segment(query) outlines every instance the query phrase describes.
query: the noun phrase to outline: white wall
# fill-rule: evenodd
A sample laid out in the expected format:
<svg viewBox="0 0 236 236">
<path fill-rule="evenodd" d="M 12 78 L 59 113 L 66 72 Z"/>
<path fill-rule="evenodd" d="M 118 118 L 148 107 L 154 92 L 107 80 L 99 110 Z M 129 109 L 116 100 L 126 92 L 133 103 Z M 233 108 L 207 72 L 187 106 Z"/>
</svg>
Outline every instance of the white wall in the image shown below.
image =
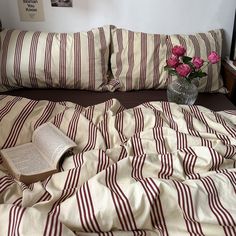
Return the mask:
<svg viewBox="0 0 236 236">
<path fill-rule="evenodd" d="M 236 0 L 73 0 L 73 8 L 61 8 L 51 7 L 50 0 L 43 0 L 45 13 L 45 22 L 20 22 L 17 4 L 17 0 L 0 0 L 0 16 L 4 27 L 11 28 L 18 28 L 32 30 L 40 30 L 62 32 L 69 32 L 85 30 L 98 26 L 107 24 L 111 24 L 133 30 L 151 33 L 165 33 L 169 34 L 176 33 L 186 33 L 203 32 L 210 29 L 221 28 L 225 30 L 226 41 L 224 50 L 224 54 L 229 54 L 233 25 L 233 21 L 236 4 Z"/>
</svg>

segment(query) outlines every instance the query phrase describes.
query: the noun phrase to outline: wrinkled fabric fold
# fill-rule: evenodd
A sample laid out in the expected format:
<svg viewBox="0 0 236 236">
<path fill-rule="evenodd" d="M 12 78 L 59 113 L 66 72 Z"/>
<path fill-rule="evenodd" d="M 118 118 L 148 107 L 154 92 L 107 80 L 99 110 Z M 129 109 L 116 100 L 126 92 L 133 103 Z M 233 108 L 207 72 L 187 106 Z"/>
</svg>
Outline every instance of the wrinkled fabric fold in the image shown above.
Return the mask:
<svg viewBox="0 0 236 236">
<path fill-rule="evenodd" d="M 131 109 L 125 109 L 118 100 L 112 99 L 100 104 L 86 108 L 70 102 L 64 102 L 36 101 L 18 97 L 8 96 L 0 96 L 0 149 L 25 143 L 31 140 L 33 130 L 45 122 L 51 122 L 77 143 L 75 154 L 66 158 L 60 167 L 60 171 L 41 182 L 34 183 L 27 186 L 11 177 L 0 158 L 0 235 L 215 235 L 236 235 L 236 202 L 235 198 L 236 184 L 236 111 L 215 112 L 200 106 L 186 106 L 165 102 L 150 102 Z"/>
</svg>

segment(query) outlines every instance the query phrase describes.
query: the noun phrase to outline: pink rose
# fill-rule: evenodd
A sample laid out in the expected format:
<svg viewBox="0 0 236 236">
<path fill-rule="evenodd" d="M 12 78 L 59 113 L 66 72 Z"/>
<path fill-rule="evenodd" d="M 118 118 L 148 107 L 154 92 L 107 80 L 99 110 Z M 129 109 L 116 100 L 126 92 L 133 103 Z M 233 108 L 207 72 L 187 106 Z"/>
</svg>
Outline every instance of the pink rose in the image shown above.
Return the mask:
<svg viewBox="0 0 236 236">
<path fill-rule="evenodd" d="M 220 56 L 214 51 L 213 51 L 209 54 L 208 58 L 209 62 L 212 62 L 210 63 L 214 64 L 220 61 Z"/>
<path fill-rule="evenodd" d="M 191 71 L 191 67 L 187 64 L 181 64 L 177 66 L 176 71 L 181 77 L 186 77 Z"/>
<path fill-rule="evenodd" d="M 202 66 L 204 62 L 204 60 L 199 57 L 193 57 L 193 61 L 192 62 L 194 66 L 196 69 L 200 69 Z"/>
<path fill-rule="evenodd" d="M 171 56 L 167 61 L 167 65 L 173 68 L 176 68 L 178 66 L 179 62 L 179 58 L 175 55 L 171 55 Z"/>
<path fill-rule="evenodd" d="M 183 46 L 177 46 L 177 45 L 172 48 L 172 53 L 177 56 L 180 57 L 178 56 L 183 56 L 185 54 L 186 50 Z"/>
</svg>

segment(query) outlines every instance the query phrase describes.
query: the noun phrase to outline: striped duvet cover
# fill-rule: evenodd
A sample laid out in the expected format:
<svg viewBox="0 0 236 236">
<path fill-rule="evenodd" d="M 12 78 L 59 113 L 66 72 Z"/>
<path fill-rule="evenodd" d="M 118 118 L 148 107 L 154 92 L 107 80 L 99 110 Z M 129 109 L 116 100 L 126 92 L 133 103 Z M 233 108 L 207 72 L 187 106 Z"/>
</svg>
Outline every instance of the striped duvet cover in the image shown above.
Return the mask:
<svg viewBox="0 0 236 236">
<path fill-rule="evenodd" d="M 181 106 L 165 102 L 153 102 L 145 103 L 132 109 L 127 110 L 115 99 L 93 106 L 85 108 L 69 102 L 63 102 L 35 101 L 19 97 L 5 96 L 0 96 L 0 148 L 5 148 L 31 141 L 32 131 L 46 121 L 50 121 L 77 143 L 76 154 L 68 158 L 62 163 L 61 171 L 42 181 L 27 186 L 15 180 L 8 174 L 0 158 L 0 235 L 136 235 L 236 235 L 236 116 L 235 111 L 214 112 L 199 106 Z"/>
</svg>

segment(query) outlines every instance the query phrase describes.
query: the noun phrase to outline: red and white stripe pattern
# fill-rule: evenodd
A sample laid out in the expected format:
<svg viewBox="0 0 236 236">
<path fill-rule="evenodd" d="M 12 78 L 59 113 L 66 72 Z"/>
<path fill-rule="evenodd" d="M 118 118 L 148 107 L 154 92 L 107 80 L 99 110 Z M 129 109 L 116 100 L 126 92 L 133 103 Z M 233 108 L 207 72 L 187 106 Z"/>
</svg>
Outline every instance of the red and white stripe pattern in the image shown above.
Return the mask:
<svg viewBox="0 0 236 236">
<path fill-rule="evenodd" d="M 119 112 L 116 116 L 115 121 L 115 127 L 117 130 L 119 134 L 120 139 L 123 143 L 127 140 L 125 136 L 123 135 L 124 131 L 123 133 L 124 123 L 124 114 L 123 112 Z"/>
<path fill-rule="evenodd" d="M 15 50 L 14 67 L 14 76 L 16 80 L 17 85 L 20 87 L 22 86 L 22 80 L 20 71 L 20 67 L 22 55 L 21 56 L 22 51 L 23 43 L 26 32 L 27 31 L 21 31 L 17 38 Z"/>
<path fill-rule="evenodd" d="M 56 103 L 52 102 L 48 102 L 48 103 L 43 112 L 41 116 L 37 121 L 34 126 L 34 130 L 35 129 L 39 126 L 44 123 L 49 119 L 53 112 L 56 106 Z"/>
<path fill-rule="evenodd" d="M 53 39 L 55 34 L 53 33 L 48 33 L 46 40 L 45 56 L 44 59 L 44 69 L 45 75 L 43 79 L 45 79 L 46 87 L 51 88 L 52 86 L 52 72 L 51 68 L 52 60 L 52 47 Z"/>
<path fill-rule="evenodd" d="M 8 101 L 4 107 L 0 109 L 0 122 L 7 114 L 7 113 L 11 111 L 12 108 L 13 110 L 14 105 L 17 104 L 18 101 L 22 99 L 21 97 L 14 97 L 12 100 Z"/>
<path fill-rule="evenodd" d="M 129 230 L 136 230 L 137 228 L 134 216 L 128 199 L 125 195 L 121 188 L 118 184 L 116 180 L 117 176 L 117 169 L 118 167 L 116 163 L 107 168 L 106 171 L 105 179 L 106 181 L 106 185 L 109 189 L 110 190 L 114 206 L 115 206 L 117 217 L 118 215 L 119 222 L 121 226 L 122 230 L 128 231 Z"/>
<path fill-rule="evenodd" d="M 158 178 L 165 179 L 170 179 L 173 173 L 173 157 L 171 153 L 166 154 L 160 155 L 161 163 L 161 165 L 160 170 L 158 174 Z"/>
<path fill-rule="evenodd" d="M 171 108 L 170 107 L 170 103 L 166 102 L 162 102 L 162 105 L 163 113 L 167 118 L 167 119 L 169 122 L 169 127 L 172 129 L 176 130 L 178 133 L 178 126 L 176 122 L 173 117 Z"/>
<path fill-rule="evenodd" d="M 13 236 L 18 235 L 16 236 L 20 235 L 20 233 L 19 229 L 22 219 L 24 213 L 26 209 L 27 208 L 22 207 L 21 204 L 22 198 L 18 198 L 13 204 L 10 210 L 9 215 L 8 233 L 9 236 Z"/>
<path fill-rule="evenodd" d="M 230 172 L 226 169 L 218 171 L 218 173 L 222 173 L 223 175 L 227 177 L 231 184 L 235 192 L 236 192 L 236 173 L 234 172 Z"/>
<path fill-rule="evenodd" d="M 33 87 L 36 88 L 38 87 L 36 71 L 37 52 L 38 43 L 40 34 L 40 33 L 41 32 L 35 32 L 32 37 L 32 39 L 30 48 L 29 65 L 29 69 L 28 67 L 29 73 L 30 85 L 31 83 Z"/>
<path fill-rule="evenodd" d="M 5 191 L 12 185 L 14 184 L 14 180 L 12 176 L 6 176 L 8 175 L 1 177 L 0 180 L 0 194 Z"/>
<path fill-rule="evenodd" d="M 119 81 L 120 85 L 119 90 L 123 91 L 136 89 L 135 90 L 151 88 L 156 88 L 160 87 L 160 81 L 159 77 L 161 69 L 161 66 L 164 66 L 164 61 L 162 61 L 162 55 L 163 51 L 161 48 L 161 43 L 162 37 L 158 34 L 154 35 L 150 34 L 134 32 L 129 30 L 121 29 L 113 27 L 111 30 L 112 40 L 111 65 L 112 72 L 114 77 L 115 78 L 111 80 Z"/>
<path fill-rule="evenodd" d="M 225 121 L 221 116 L 220 114 L 214 112 L 215 117 L 217 122 L 223 125 L 223 126 L 229 135 L 234 138 L 236 137 L 236 128 L 234 127 L 228 126 Z"/>
<path fill-rule="evenodd" d="M 26 106 L 25 106 L 17 117 L 12 127 L 8 137 L 7 138 L 2 146 L 2 148 L 6 148 L 14 146 L 16 143 L 19 135 L 26 120 L 30 115 L 33 111 L 33 110 L 36 106 L 38 103 L 38 101 L 36 101 L 30 100 Z"/>
<path fill-rule="evenodd" d="M 8 81 L 7 72 L 7 61 L 9 56 L 8 55 L 8 51 L 10 47 L 11 49 L 10 41 L 13 31 L 14 30 L 10 30 L 5 33 L 4 37 L 2 37 L 2 33 L 3 34 L 1 31 L 2 50 L 0 51 L 1 61 L 0 59 L 1 65 L 1 82 L 0 84 L 6 86 L 6 88 L 11 88 L 9 79 Z"/>
<path fill-rule="evenodd" d="M 65 112 L 67 109 L 66 107 L 64 111 L 60 113 L 55 116 L 52 123 L 57 127 L 60 128 L 62 122 Z"/>
<path fill-rule="evenodd" d="M 141 140 L 140 135 L 141 134 L 137 133 L 135 135 L 131 137 L 131 139 L 133 150 L 133 155 L 137 156 L 140 155 L 144 154 L 143 146 Z"/>
<path fill-rule="evenodd" d="M 89 130 L 87 143 L 83 149 L 82 152 L 86 152 L 87 151 L 95 148 L 97 136 L 98 129 L 94 124 L 90 122 L 89 125 Z"/>
<path fill-rule="evenodd" d="M 163 69 L 166 64 L 166 60 L 170 57 L 172 47 L 176 45 L 183 45 L 187 50 L 186 56 L 187 55 L 191 57 L 195 56 L 199 56 L 206 60 L 211 51 L 215 51 L 221 56 L 222 44 L 222 30 L 214 30 L 204 33 L 197 33 L 193 35 L 187 35 L 181 34 L 171 35 L 151 34 L 139 32 L 135 32 L 128 30 L 114 27 L 111 29 L 112 39 L 111 67 L 114 78 L 113 80 L 121 82 L 119 90 L 125 91 L 130 90 L 135 90 L 155 88 L 155 89 L 166 88 L 167 84 L 172 80 Z M 220 76 L 220 63 L 213 65 L 209 65 L 207 68 L 208 77 L 200 80 L 199 91 L 204 92 L 217 91 L 224 85 Z"/>
<path fill-rule="evenodd" d="M 154 128 L 153 131 L 153 137 L 155 141 L 156 147 L 156 153 L 162 154 L 166 154 L 167 153 L 166 144 L 165 146 L 165 141 L 163 133 L 163 129 L 161 128 Z"/>
<path fill-rule="evenodd" d="M 236 228 L 235 217 L 233 217 L 229 211 L 223 205 L 219 197 L 218 189 L 217 189 L 215 184 L 212 178 L 208 176 L 209 177 L 202 178 L 201 181 L 208 194 L 208 203 L 210 207 L 218 222 L 223 228 L 225 235 L 236 235 Z"/>
<path fill-rule="evenodd" d="M 183 168 L 185 173 L 188 178 L 192 179 L 196 179 L 200 178 L 199 174 L 194 170 L 196 164 L 197 158 L 197 156 L 193 149 L 190 147 L 189 147 L 184 150 L 185 154 L 183 161 Z"/>
<path fill-rule="evenodd" d="M 86 182 L 80 189 L 77 193 L 76 195 L 77 199 L 77 203 L 78 211 L 81 223 L 82 223 L 83 230 L 86 232 L 101 232 L 101 230 L 98 223 L 94 213 L 94 208 L 93 203 L 91 198 L 90 189 L 88 183 Z"/>
<path fill-rule="evenodd" d="M 103 90 L 107 83 L 108 64 L 110 41 L 110 25 L 93 29 L 87 32 L 69 33 L 53 33 L 13 30 L 3 30 L 0 35 L 3 50 L 0 51 L 1 71 L 1 77 L 0 82 L 1 86 L 1 90 L 7 90 L 21 87 L 36 88 L 38 87 L 43 88 L 67 88 L 72 89 Z"/>
<path fill-rule="evenodd" d="M 143 131 L 144 127 L 144 118 L 143 113 L 141 108 L 134 108 L 133 110 L 134 114 L 135 124 L 135 129 L 134 133 L 139 133 Z"/>
<path fill-rule="evenodd" d="M 59 83 L 62 88 L 66 88 L 66 76 L 67 64 L 66 60 L 67 52 L 66 47 L 67 49 L 67 34 L 63 33 L 61 34 L 60 35 L 60 45 L 59 62 Z"/>
<path fill-rule="evenodd" d="M 205 235 L 202 231 L 201 225 L 196 219 L 196 217 L 194 211 L 194 206 L 193 202 L 190 188 L 186 185 L 182 183 L 177 181 L 173 181 L 177 191 L 178 199 L 178 203 L 180 208 L 182 209 L 184 218 L 185 220 L 186 227 L 189 234 L 190 235 L 197 235 L 195 236 Z"/>
<path fill-rule="evenodd" d="M 141 184 L 144 190 L 149 202 L 151 209 L 150 215 L 152 223 L 154 228 L 158 229 L 160 233 L 160 235 L 164 235 L 162 236 L 168 235 L 165 219 L 163 213 L 162 204 L 160 200 L 160 191 L 157 185 L 153 179 L 149 178 L 144 178 L 143 175 L 143 167 L 145 162 L 146 156 L 147 155 L 142 155 L 140 156 L 135 156 L 132 160 L 132 170 L 131 174 L 133 178 Z"/>
<path fill-rule="evenodd" d="M 109 158 L 103 150 L 99 150 L 98 159 L 97 173 L 101 172 L 101 171 L 106 169 L 109 165 Z"/>
<path fill-rule="evenodd" d="M 71 138 L 72 140 L 76 140 L 75 139 L 77 135 L 78 129 L 78 124 L 80 116 L 80 112 L 77 110 L 75 110 L 73 115 L 69 123 L 68 131 L 67 132 L 67 136 Z"/>
<path fill-rule="evenodd" d="M 0 206 L 0 235 L 27 235 L 31 234 L 50 235 L 85 234 L 97 233 L 97 235 L 118 235 L 124 231 L 133 235 L 149 235 L 150 231 L 164 236 L 171 235 L 206 235 L 210 232 L 216 236 L 236 234 L 236 215 L 233 207 L 236 203 L 235 197 L 236 185 L 236 142 L 234 136 L 234 127 L 236 123 L 236 116 L 224 112 L 216 113 L 201 107 L 191 107 L 159 102 L 149 102 L 132 109 L 126 110 L 115 100 L 110 100 L 104 103 L 85 108 L 75 104 L 64 102 L 34 101 L 27 99 L 8 96 L 2 96 L 0 102 L 0 148 L 16 145 L 30 141 L 33 130 L 45 122 L 51 121 L 77 143 L 76 154 L 66 158 L 60 168 L 60 172 L 53 175 L 42 182 L 38 182 L 28 186 L 15 180 L 7 173 L 2 161 L 0 161 L 0 196 L 2 200 Z"/>
<path fill-rule="evenodd" d="M 60 208 L 60 203 L 61 203 L 74 194 L 78 185 L 79 179 L 80 178 L 81 166 L 77 167 L 79 168 L 74 168 L 69 170 L 64 184 L 63 191 L 61 195 L 57 201 L 55 201 L 49 213 L 47 218 L 46 223 L 44 230 L 44 236 L 55 235 L 62 235 L 61 228 L 62 226 L 60 220 L 59 222 Z"/>
</svg>

